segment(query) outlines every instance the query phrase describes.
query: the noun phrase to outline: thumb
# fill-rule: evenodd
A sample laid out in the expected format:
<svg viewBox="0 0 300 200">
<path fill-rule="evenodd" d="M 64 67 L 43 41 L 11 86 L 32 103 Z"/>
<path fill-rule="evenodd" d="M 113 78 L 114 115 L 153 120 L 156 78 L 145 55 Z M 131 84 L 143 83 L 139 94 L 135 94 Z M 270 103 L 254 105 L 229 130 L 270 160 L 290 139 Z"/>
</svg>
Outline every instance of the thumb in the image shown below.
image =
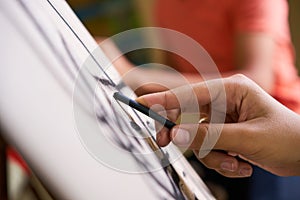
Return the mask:
<svg viewBox="0 0 300 200">
<path fill-rule="evenodd" d="M 203 123 L 201 124 L 183 124 L 176 126 L 171 130 L 170 134 L 170 138 L 174 144 L 180 147 L 185 147 L 189 149 L 195 150 L 199 150 L 199 157 L 203 157 L 207 155 L 211 150 L 221 150 L 239 153 L 239 154 L 243 154 L 249 150 L 251 142 L 251 138 L 249 132 L 247 128 L 244 124 L 235 123 L 229 124 L 211 124 Z"/>
</svg>

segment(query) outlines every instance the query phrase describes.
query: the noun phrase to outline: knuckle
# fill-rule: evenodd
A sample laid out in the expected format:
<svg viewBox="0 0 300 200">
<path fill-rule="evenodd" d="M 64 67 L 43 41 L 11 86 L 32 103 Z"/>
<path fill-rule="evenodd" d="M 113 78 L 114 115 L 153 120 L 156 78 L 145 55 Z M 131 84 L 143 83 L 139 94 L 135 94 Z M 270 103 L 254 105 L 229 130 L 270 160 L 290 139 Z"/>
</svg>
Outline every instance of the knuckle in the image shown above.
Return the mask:
<svg viewBox="0 0 300 200">
<path fill-rule="evenodd" d="M 249 83 L 250 85 L 252 81 L 246 76 L 242 74 L 236 74 L 230 77 L 229 78 L 229 83 L 237 84 L 237 85 L 245 87 L 249 85 Z"/>
<path fill-rule="evenodd" d="M 238 80 L 243 80 L 248 79 L 245 75 L 241 74 L 236 74 L 230 77 L 233 79 Z"/>
</svg>

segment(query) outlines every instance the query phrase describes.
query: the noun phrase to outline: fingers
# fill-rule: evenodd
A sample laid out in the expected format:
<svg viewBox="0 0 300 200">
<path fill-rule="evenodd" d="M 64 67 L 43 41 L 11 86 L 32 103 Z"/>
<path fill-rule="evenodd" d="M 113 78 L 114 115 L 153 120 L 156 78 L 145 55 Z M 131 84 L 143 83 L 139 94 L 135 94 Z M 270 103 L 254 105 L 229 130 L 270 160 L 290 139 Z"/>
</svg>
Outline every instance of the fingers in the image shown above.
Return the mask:
<svg viewBox="0 0 300 200">
<path fill-rule="evenodd" d="M 198 159 L 207 167 L 215 170 L 221 174 L 227 177 L 236 177 L 234 178 L 242 177 L 246 177 L 251 176 L 253 170 L 250 164 L 237 158 L 231 155 L 238 155 L 232 153 L 228 154 L 210 149 L 203 149 L 202 143 L 203 143 L 205 137 L 208 133 L 206 127 L 200 126 L 195 136 L 193 136 L 193 131 L 185 129 L 181 127 L 176 127 L 172 129 L 170 134 L 168 129 L 164 127 L 157 135 L 157 141 L 160 146 L 165 146 L 172 140 L 176 144 L 180 146 L 185 147 L 189 146 L 190 149 L 194 149 L 194 152 Z M 235 145 L 239 146 L 238 141 L 238 137 L 233 136 L 229 138 L 225 138 L 224 137 L 230 130 L 230 126 L 228 129 L 226 126 L 226 130 L 221 131 L 221 135 L 214 148 L 219 147 L 216 149 L 228 149 L 222 146 L 230 148 L 231 145 Z M 224 143 L 224 138 L 228 143 L 233 143 L 229 145 Z M 203 152 L 207 152 L 204 157 L 202 156 Z M 234 139 L 237 143 L 230 141 Z M 189 124 L 188 127 L 192 127 Z M 207 132 L 204 135 L 203 132 Z M 193 125 L 196 127 L 198 125 Z M 192 133 L 188 132 L 191 131 Z"/>
<path fill-rule="evenodd" d="M 227 177 L 236 177 L 234 178 L 242 177 L 246 177 L 251 176 L 251 175 L 253 171 L 252 166 L 248 163 L 238 159 L 223 152 L 213 151 L 211 151 L 206 157 L 202 158 L 198 158 L 207 168 L 213 169 L 220 173 L 221 174 Z M 198 157 L 199 151 L 194 151 L 195 155 Z"/>
<path fill-rule="evenodd" d="M 161 127 L 163 128 L 157 133 L 156 137 L 156 141 L 158 145 L 162 147 L 166 146 L 171 142 L 169 130 L 165 127 Z"/>
<path fill-rule="evenodd" d="M 135 100 L 148 107 L 158 104 L 162 106 L 167 110 L 171 109 L 180 108 L 182 109 L 187 106 L 194 105 L 204 105 L 210 103 L 211 99 L 210 90 L 215 91 L 214 94 L 222 86 L 221 83 L 221 80 L 217 80 L 213 81 L 203 82 L 191 85 L 187 85 L 170 90 L 162 92 L 144 95 Z M 211 84 L 212 82 L 219 83 L 219 84 Z M 208 86 L 212 86 L 209 89 Z"/>
<path fill-rule="evenodd" d="M 165 127 L 158 122 L 155 122 L 156 131 L 157 133 L 156 140 L 158 145 L 163 147 L 169 144 L 171 140 L 170 137 L 170 133 L 169 129 Z M 180 111 L 178 109 L 174 109 L 172 110 L 168 110 L 165 112 L 159 112 L 157 113 L 165 117 L 174 122 L 176 122 L 177 119 Z"/>
<path fill-rule="evenodd" d="M 176 95 L 169 90 L 167 91 L 161 92 L 145 95 L 137 98 L 136 101 L 148 107 L 150 107 L 157 104 L 162 106 L 163 107 L 167 110 L 172 109 L 179 108 L 180 106 L 179 102 L 177 100 Z"/>
<path fill-rule="evenodd" d="M 251 151 L 251 147 L 252 141 L 254 134 L 250 132 L 248 126 L 244 123 L 236 124 L 207 124 L 203 123 L 201 124 L 182 124 L 174 127 L 170 132 L 170 140 L 178 146 L 182 147 L 186 147 L 193 150 L 201 150 L 200 153 L 204 156 L 211 150 L 215 149 L 219 150 L 223 150 L 233 152 L 238 152 L 241 154 L 246 154 Z"/>
<path fill-rule="evenodd" d="M 201 106 L 216 102 L 216 104 L 212 105 L 215 109 L 220 105 L 225 106 L 226 102 L 234 102 L 230 104 L 229 110 L 236 108 L 240 104 L 247 92 L 249 88 L 254 89 L 259 87 L 249 79 L 242 75 L 236 75 L 231 77 L 222 79 L 216 79 L 198 83 L 194 84 L 187 85 L 170 90 L 162 92 L 145 95 L 138 98 L 135 100 L 148 107 L 158 104 L 162 105 L 166 110 L 171 109 L 178 108 L 183 109 L 186 107 L 196 104 L 200 107 Z"/>
</svg>

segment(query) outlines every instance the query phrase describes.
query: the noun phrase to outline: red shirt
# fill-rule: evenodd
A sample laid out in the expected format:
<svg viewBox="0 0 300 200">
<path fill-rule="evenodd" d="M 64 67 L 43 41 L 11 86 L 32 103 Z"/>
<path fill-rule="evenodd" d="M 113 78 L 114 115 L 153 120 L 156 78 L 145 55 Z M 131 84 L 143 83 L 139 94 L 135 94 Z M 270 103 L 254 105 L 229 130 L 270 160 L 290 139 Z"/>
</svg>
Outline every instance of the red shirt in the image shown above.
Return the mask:
<svg viewBox="0 0 300 200">
<path fill-rule="evenodd" d="M 191 37 L 203 46 L 210 55 L 218 67 L 220 72 L 228 72 L 239 67 L 235 65 L 234 56 L 234 40 L 236 35 L 243 32 L 252 33 L 264 33 L 270 35 L 274 40 L 276 44 L 273 60 L 273 68 L 275 76 L 275 85 L 272 94 L 274 97 L 291 109 L 300 113 L 300 83 L 294 63 L 294 50 L 291 42 L 288 21 L 288 5 L 286 0 L 158 0 L 156 4 L 155 11 L 156 20 L 158 26 L 175 30 L 185 34 Z M 174 68 L 181 72 L 197 72 L 194 68 L 186 63 L 183 59 L 176 57 Z"/>
</svg>

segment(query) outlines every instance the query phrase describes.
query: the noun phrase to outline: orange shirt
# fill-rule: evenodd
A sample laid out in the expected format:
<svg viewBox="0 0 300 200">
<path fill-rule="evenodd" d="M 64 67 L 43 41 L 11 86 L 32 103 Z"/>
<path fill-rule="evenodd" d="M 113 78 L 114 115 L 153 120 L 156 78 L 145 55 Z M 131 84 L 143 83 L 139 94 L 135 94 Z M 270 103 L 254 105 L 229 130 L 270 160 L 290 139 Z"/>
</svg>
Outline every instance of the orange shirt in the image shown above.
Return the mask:
<svg viewBox="0 0 300 200">
<path fill-rule="evenodd" d="M 276 46 L 273 58 L 273 66 L 275 77 L 275 86 L 272 95 L 278 100 L 293 110 L 300 113 L 300 82 L 297 75 L 297 71 L 294 65 L 294 51 L 291 42 L 288 21 L 288 5 L 286 0 L 157 0 L 155 11 L 156 20 L 158 26 L 175 30 L 190 36 L 205 48 L 211 56 L 221 73 L 237 69 L 234 59 L 234 40 L 236 35 L 243 32 L 252 33 L 263 33 L 268 34 L 274 39 Z M 194 68 L 189 65 L 182 59 L 175 57 L 177 64 L 173 67 L 181 72 L 197 72 Z"/>
</svg>

